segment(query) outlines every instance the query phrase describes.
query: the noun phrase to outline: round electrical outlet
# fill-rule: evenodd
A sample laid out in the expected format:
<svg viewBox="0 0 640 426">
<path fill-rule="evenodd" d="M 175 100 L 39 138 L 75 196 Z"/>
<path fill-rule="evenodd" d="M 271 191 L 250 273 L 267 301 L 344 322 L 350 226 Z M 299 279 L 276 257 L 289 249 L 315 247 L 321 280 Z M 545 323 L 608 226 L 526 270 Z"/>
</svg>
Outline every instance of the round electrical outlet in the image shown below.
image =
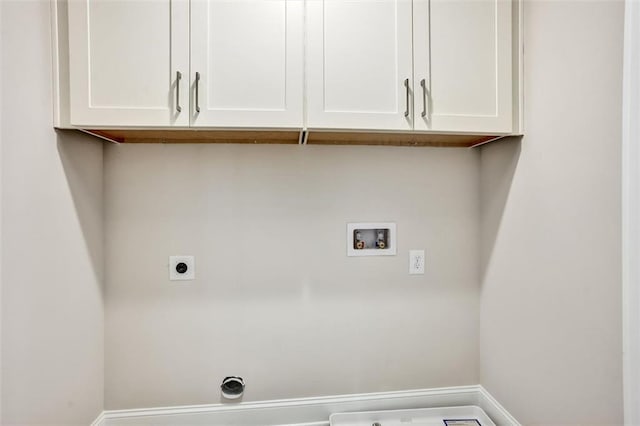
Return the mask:
<svg viewBox="0 0 640 426">
<path fill-rule="evenodd" d="M 186 281 L 195 279 L 195 274 L 196 270 L 195 265 L 195 260 L 194 256 L 170 256 L 168 264 L 169 280 L 174 281 Z"/>
<path fill-rule="evenodd" d="M 187 272 L 188 268 L 187 264 L 183 262 L 179 262 L 176 266 L 176 272 L 180 273 L 178 274 L 183 274 Z"/>
</svg>

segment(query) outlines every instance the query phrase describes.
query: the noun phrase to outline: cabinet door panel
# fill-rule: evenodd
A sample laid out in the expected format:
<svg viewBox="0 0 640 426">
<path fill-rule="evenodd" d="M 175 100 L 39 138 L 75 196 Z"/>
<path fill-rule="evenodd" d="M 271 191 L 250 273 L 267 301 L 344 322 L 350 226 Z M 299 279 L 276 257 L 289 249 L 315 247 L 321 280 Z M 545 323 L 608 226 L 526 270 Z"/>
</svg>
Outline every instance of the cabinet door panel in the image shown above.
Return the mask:
<svg viewBox="0 0 640 426">
<path fill-rule="evenodd" d="M 416 97 L 416 109 L 421 112 L 417 115 L 416 130 L 488 132 L 510 132 L 512 127 L 511 8 L 510 0 L 415 0 L 414 9 L 415 53 L 414 72 L 419 93 Z M 426 95 L 422 92 L 421 82 L 424 78 Z"/>
<path fill-rule="evenodd" d="M 307 0 L 307 78 L 308 128 L 411 129 L 412 101 L 407 109 L 408 89 L 404 84 L 406 78 L 412 84 L 411 0 Z"/>
<path fill-rule="evenodd" d="M 70 117 L 72 125 L 83 126 L 159 126 L 188 125 L 188 0 L 70 0 L 69 5 L 70 72 Z M 179 103 L 177 97 L 177 71 L 182 73 Z M 178 104 L 185 106 L 182 113 L 177 111 Z"/>
<path fill-rule="evenodd" d="M 191 39 L 192 81 L 196 72 L 200 74 L 198 85 L 198 100 L 200 112 L 193 109 L 192 122 L 193 126 L 250 127 L 302 127 L 303 81 L 303 11 L 302 2 L 298 0 L 192 0 Z"/>
</svg>

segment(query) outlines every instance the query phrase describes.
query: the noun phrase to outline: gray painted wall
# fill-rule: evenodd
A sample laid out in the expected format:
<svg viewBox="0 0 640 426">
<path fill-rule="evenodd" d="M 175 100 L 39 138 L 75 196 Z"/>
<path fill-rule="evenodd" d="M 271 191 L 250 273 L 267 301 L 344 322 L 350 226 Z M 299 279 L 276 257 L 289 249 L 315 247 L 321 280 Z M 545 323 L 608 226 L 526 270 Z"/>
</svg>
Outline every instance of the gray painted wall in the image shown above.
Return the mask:
<svg viewBox="0 0 640 426">
<path fill-rule="evenodd" d="M 481 365 L 480 382 L 522 422 L 527 425 L 594 424 L 622 424 L 621 281 L 621 192 L 620 185 L 623 1 L 526 1 L 525 6 L 525 136 L 522 141 L 487 145 L 481 152 L 482 222 Z"/>
<path fill-rule="evenodd" d="M 108 409 L 219 402 L 219 384 L 226 375 L 242 375 L 247 383 L 245 401 L 470 384 L 478 383 L 478 153 L 470 150 L 363 147 L 179 145 L 107 146 L 105 150 L 106 296 L 106 405 Z M 397 221 L 399 255 L 395 257 L 346 258 L 346 223 L 352 221 Z M 196 255 L 197 280 L 191 282 L 168 282 L 167 257 L 171 255 Z M 427 275 L 408 276 L 408 249 L 425 248 L 427 255 Z"/>
<path fill-rule="evenodd" d="M 88 425 L 103 409 L 103 377 L 102 218 L 102 145 L 85 137 L 69 134 L 56 134 L 52 127 L 50 4 L 47 0 L 14 1 L 2 0 L 0 4 L 1 11 L 2 99 L 0 129 L 2 144 L 2 295 L 1 299 L 2 329 L 2 424 Z"/>
</svg>

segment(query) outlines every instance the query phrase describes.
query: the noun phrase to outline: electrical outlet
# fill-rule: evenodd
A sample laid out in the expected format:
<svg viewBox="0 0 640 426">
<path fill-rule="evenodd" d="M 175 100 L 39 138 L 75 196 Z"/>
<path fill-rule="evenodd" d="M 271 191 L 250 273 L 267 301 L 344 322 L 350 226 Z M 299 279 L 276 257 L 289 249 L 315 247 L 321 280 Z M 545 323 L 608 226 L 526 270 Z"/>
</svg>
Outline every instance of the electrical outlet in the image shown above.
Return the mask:
<svg viewBox="0 0 640 426">
<path fill-rule="evenodd" d="M 409 275 L 424 274 L 425 272 L 425 250 L 409 250 Z"/>
<path fill-rule="evenodd" d="M 169 280 L 173 281 L 178 280 L 195 280 L 195 263 L 194 256 L 169 256 Z"/>
</svg>

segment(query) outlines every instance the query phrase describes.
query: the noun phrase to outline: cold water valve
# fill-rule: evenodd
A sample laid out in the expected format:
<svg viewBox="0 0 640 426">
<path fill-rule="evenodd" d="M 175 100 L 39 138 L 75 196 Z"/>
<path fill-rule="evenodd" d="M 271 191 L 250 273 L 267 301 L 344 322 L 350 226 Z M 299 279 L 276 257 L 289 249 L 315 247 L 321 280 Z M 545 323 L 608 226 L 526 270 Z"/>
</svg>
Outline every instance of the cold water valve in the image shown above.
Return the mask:
<svg viewBox="0 0 640 426">
<path fill-rule="evenodd" d="M 386 242 L 387 239 L 385 230 L 376 230 L 377 235 L 376 244 L 377 248 L 380 249 L 385 249 L 387 245 Z"/>
</svg>

